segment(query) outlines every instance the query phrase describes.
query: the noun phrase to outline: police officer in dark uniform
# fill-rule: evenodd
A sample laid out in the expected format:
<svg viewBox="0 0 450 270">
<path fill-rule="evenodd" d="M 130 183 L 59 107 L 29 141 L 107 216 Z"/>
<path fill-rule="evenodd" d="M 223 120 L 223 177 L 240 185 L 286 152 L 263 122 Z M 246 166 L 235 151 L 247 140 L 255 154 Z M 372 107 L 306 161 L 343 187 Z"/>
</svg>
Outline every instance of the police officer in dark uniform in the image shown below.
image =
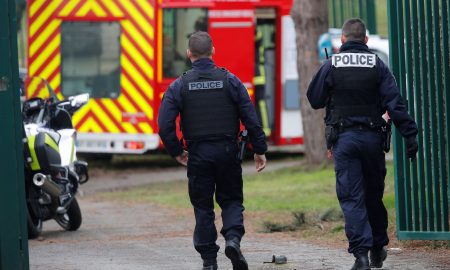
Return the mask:
<svg viewBox="0 0 450 270">
<path fill-rule="evenodd" d="M 225 254 L 231 261 L 234 269 L 248 269 L 248 265 L 240 250 L 240 242 L 245 231 L 243 221 L 243 185 L 241 164 L 237 157 L 238 153 L 237 138 L 241 119 L 247 130 L 255 153 L 254 157 L 257 171 L 264 170 L 266 163 L 265 153 L 267 149 L 264 134 L 246 88 L 238 78 L 223 68 L 218 68 L 212 60 L 214 50 L 209 33 L 199 31 L 192 34 L 189 39 L 189 48 L 186 53 L 192 62 L 192 70 L 185 73 L 171 84 L 164 96 L 160 108 L 158 122 L 160 130 L 159 134 L 168 152 L 181 164 L 187 166 L 187 173 L 189 180 L 189 196 L 194 209 L 196 224 L 193 239 L 194 246 L 203 259 L 203 270 L 217 269 L 217 253 L 220 247 L 216 244 L 217 236 L 213 196 L 220 206 L 223 225 L 221 232 L 226 241 Z M 176 135 L 176 118 L 180 113 L 181 119 L 180 124 L 184 139 L 187 144 L 188 151 L 184 150 Z"/>
<path fill-rule="evenodd" d="M 414 159 L 418 149 L 416 138 L 418 132 L 416 124 L 408 113 L 393 76 L 386 65 L 374 54 L 369 50 L 366 44 L 368 40 L 364 23 L 359 19 L 349 19 L 343 24 L 340 53 L 325 61 L 310 83 L 307 93 L 312 108 L 317 109 L 326 107 L 326 129 L 327 145 L 334 158 L 335 166 L 337 196 L 345 218 L 345 230 L 349 243 L 348 251 L 354 255 L 356 259 L 352 269 L 361 269 L 380 268 L 387 256 L 385 247 L 389 241 L 387 233 L 388 220 L 386 209 L 382 201 L 386 171 L 381 130 L 386 123 L 382 117 L 383 113 L 387 111 L 394 124 L 406 141 L 408 158 Z M 370 263 L 368 256 L 370 250 Z"/>
</svg>

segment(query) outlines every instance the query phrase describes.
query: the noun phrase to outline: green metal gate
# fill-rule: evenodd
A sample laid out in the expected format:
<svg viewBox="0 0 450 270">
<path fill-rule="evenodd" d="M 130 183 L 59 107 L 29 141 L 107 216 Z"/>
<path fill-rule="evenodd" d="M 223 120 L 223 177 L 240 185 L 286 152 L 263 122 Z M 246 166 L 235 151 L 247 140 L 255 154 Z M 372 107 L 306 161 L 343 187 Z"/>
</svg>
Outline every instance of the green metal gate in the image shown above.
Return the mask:
<svg viewBox="0 0 450 270">
<path fill-rule="evenodd" d="M 15 4 L 14 0 L 0 0 L 0 269 L 7 270 L 22 270 L 29 269 L 28 250 L 28 243 L 25 208 L 24 167 L 23 161 L 22 138 L 22 122 L 20 114 L 18 65 L 17 60 L 17 41 L 15 11 Z"/>
<path fill-rule="evenodd" d="M 388 0 L 388 9 L 390 52 L 391 67 L 401 91 L 402 96 L 407 99 L 409 112 L 416 120 L 419 130 L 418 138 L 419 150 L 416 161 L 410 162 L 405 156 L 404 144 L 397 130 L 394 135 L 394 157 L 396 192 L 397 224 L 397 238 L 402 239 L 419 239 L 450 240 L 449 223 L 449 190 L 450 136 L 450 116 L 449 25 L 450 8 L 448 0 L 408 0 L 404 1 Z"/>
<path fill-rule="evenodd" d="M 365 21 L 368 30 L 370 34 L 376 34 L 377 32 L 376 23 L 375 0 L 328 0 L 328 5 L 329 23 L 330 27 L 335 28 L 341 28 L 345 20 L 354 17 L 358 17 Z"/>
</svg>

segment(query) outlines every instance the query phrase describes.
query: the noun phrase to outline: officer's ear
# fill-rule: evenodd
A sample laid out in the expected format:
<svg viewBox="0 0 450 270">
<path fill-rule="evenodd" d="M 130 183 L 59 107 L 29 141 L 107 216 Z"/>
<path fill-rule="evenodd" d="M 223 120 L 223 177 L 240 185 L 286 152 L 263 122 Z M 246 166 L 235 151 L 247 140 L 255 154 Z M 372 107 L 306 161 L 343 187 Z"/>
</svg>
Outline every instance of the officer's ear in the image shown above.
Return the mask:
<svg viewBox="0 0 450 270">
<path fill-rule="evenodd" d="M 189 59 L 192 57 L 192 52 L 188 49 L 187 48 L 186 54 Z"/>
<path fill-rule="evenodd" d="M 213 46 L 211 51 L 211 55 L 214 55 L 215 53 L 215 47 Z"/>
<path fill-rule="evenodd" d="M 367 44 L 368 40 L 368 36 L 366 35 L 364 40 L 364 44 Z"/>
<path fill-rule="evenodd" d="M 347 38 L 343 35 L 341 35 L 341 44 L 344 44 L 347 40 Z"/>
</svg>

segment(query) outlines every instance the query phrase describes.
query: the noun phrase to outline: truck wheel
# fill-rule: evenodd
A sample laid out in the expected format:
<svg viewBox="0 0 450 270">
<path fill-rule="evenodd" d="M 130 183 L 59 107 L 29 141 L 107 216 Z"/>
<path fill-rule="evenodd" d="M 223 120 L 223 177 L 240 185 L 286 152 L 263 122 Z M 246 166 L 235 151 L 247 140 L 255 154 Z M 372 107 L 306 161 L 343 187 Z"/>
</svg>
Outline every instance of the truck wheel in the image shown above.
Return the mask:
<svg viewBox="0 0 450 270">
<path fill-rule="evenodd" d="M 75 231 L 81 226 L 82 220 L 81 212 L 77 201 L 75 197 L 73 199 L 65 214 L 60 214 L 55 217 L 55 221 L 65 230 L 70 231 Z"/>
</svg>

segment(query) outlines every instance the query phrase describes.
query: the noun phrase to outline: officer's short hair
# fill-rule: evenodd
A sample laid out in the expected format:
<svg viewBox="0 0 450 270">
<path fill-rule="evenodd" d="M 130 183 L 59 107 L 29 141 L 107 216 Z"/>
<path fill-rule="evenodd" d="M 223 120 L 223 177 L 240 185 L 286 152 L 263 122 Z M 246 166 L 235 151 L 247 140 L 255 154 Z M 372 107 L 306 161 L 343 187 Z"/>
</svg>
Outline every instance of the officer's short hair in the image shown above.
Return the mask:
<svg viewBox="0 0 450 270">
<path fill-rule="evenodd" d="M 212 40 L 210 36 L 207 32 L 201 31 L 197 31 L 190 35 L 188 43 L 188 47 L 194 57 L 208 57 L 212 55 Z"/>
<path fill-rule="evenodd" d="M 342 35 L 346 37 L 348 41 L 354 40 L 359 41 L 364 41 L 366 34 L 366 27 L 364 23 L 361 19 L 357 18 L 352 18 L 345 21 L 342 27 Z"/>
</svg>

